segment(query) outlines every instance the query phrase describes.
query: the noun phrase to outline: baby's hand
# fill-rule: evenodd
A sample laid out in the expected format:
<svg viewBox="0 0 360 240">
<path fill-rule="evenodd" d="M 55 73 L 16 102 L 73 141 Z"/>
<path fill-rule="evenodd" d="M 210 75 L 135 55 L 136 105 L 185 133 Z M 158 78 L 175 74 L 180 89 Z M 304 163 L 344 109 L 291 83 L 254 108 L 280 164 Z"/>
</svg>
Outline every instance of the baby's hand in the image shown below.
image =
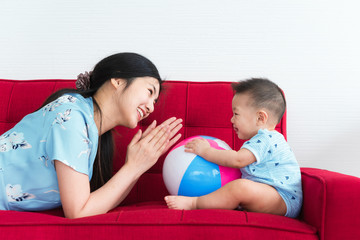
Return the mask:
<svg viewBox="0 0 360 240">
<path fill-rule="evenodd" d="M 185 152 L 193 153 L 201 156 L 206 150 L 206 149 L 210 147 L 210 145 L 205 139 L 201 138 L 197 139 L 195 139 L 189 142 L 185 145 Z"/>
</svg>

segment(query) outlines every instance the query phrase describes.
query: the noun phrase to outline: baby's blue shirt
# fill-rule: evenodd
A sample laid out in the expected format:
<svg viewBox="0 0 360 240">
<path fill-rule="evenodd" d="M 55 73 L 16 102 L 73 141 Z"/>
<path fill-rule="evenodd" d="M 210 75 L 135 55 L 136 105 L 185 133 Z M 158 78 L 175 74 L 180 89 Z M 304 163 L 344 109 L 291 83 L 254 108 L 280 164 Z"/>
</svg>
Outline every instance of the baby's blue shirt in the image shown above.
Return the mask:
<svg viewBox="0 0 360 240">
<path fill-rule="evenodd" d="M 248 179 L 253 181 L 267 184 L 274 187 L 279 193 L 285 201 L 288 210 L 286 216 L 295 217 L 299 214 L 302 203 L 302 189 L 300 168 L 294 154 L 282 134 L 276 131 L 271 131 L 264 129 L 262 129 L 257 132 L 259 133 L 243 144 L 242 148 L 247 149 L 253 153 L 257 161 L 241 169 L 242 174 L 242 178 Z"/>
</svg>

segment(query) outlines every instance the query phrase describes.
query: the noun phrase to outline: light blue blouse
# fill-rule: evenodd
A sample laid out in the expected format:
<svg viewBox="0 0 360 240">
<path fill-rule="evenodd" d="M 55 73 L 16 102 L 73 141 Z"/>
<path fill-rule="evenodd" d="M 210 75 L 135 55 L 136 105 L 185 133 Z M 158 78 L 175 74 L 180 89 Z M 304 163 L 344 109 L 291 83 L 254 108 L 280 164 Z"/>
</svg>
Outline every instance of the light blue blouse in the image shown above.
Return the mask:
<svg viewBox="0 0 360 240">
<path fill-rule="evenodd" d="M 65 94 L 37 111 L 26 116 L 13 128 L 0 136 L 0 209 L 6 210 L 29 211 L 37 211 L 55 208 L 61 206 L 57 177 L 53 161 L 58 160 L 74 169 L 78 172 L 88 175 L 90 180 L 92 176 L 93 165 L 97 151 L 98 139 L 98 131 L 93 117 L 94 111 L 92 98 L 85 98 L 78 94 Z"/>
</svg>

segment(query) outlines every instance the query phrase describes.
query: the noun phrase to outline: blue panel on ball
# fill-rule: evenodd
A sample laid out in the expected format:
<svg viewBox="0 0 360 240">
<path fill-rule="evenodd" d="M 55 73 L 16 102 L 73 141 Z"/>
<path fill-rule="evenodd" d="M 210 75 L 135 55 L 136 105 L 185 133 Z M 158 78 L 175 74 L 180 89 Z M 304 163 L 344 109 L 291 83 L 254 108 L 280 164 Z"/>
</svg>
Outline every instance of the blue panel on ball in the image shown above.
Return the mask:
<svg viewBox="0 0 360 240">
<path fill-rule="evenodd" d="M 221 187 L 221 178 L 219 169 L 218 165 L 207 161 L 203 158 L 197 155 L 193 160 L 184 174 L 179 187 L 178 194 L 184 196 L 200 196 L 205 195 L 214 191 Z"/>
<path fill-rule="evenodd" d="M 202 135 L 198 135 L 201 137 L 205 139 L 216 140 L 217 138 L 209 136 Z"/>
</svg>

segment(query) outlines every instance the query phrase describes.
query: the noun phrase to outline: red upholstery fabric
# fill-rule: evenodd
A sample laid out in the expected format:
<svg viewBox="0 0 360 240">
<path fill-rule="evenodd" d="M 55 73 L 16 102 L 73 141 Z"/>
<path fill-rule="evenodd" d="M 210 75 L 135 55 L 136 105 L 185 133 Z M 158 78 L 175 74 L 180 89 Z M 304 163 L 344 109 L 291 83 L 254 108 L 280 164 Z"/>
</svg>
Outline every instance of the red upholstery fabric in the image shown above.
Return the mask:
<svg viewBox="0 0 360 240">
<path fill-rule="evenodd" d="M 359 218 L 360 211 L 356 204 L 360 201 L 360 179 L 342 174 L 318 169 L 302 168 L 304 199 L 303 210 L 299 219 L 291 219 L 286 217 L 241 211 L 211 210 L 180 211 L 167 209 L 162 197 L 168 194 L 162 179 L 163 155 L 157 164 L 142 176 L 128 196 L 121 205 L 106 214 L 73 220 L 64 219 L 61 208 L 42 212 L 28 212 L 0 211 L 0 239 L 196 239 L 353 239 L 360 239 Z M 199 134 L 214 136 L 223 140 L 235 149 L 239 149 L 243 141 L 238 140 L 232 129 L 230 121 L 232 92 L 229 82 L 191 82 L 169 81 L 164 84 L 164 91 L 152 115 L 140 123 L 140 128 L 145 129 L 155 118 L 159 123 L 172 116 L 181 117 L 184 121 L 183 134 L 182 139 Z M 65 87 L 74 87 L 74 80 L 34 80 L 30 81 L 0 80 L 0 134 L 9 129 L 25 115 L 37 109 L 48 96 L 57 89 Z M 118 127 L 114 133 L 116 148 L 114 163 L 114 171 L 120 168 L 124 162 L 126 147 L 137 130 Z M 276 130 L 286 135 L 286 113 Z"/>
<path fill-rule="evenodd" d="M 302 168 L 302 178 L 304 194 L 304 200 L 302 216 L 303 220 L 307 222 L 318 229 L 321 239 L 360 239 L 360 209 L 358 205 L 360 202 L 360 178 L 324 170 L 309 168 Z"/>
</svg>

